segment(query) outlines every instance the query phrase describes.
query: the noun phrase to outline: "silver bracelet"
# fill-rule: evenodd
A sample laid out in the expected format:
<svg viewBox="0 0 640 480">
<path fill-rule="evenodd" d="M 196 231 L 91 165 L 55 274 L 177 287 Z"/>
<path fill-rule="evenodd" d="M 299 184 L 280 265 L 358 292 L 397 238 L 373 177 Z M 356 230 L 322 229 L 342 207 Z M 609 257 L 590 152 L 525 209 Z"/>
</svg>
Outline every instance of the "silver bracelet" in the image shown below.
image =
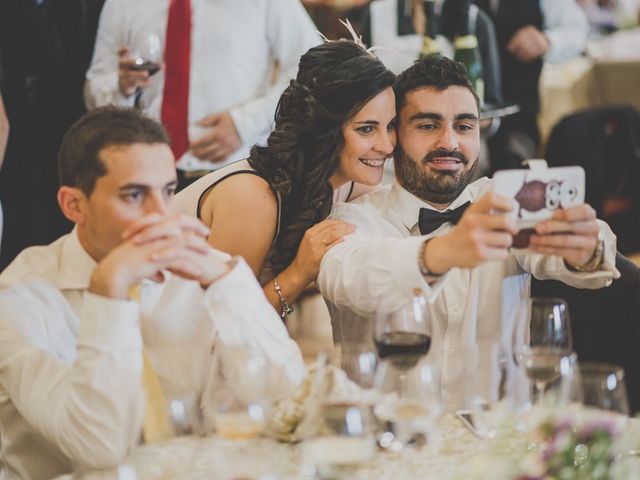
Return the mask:
<svg viewBox="0 0 640 480">
<path fill-rule="evenodd" d="M 291 314 L 294 310 L 294 306 L 290 305 L 285 297 L 282 293 L 281 288 L 277 281 L 277 277 L 274 276 L 273 282 L 275 290 L 279 298 L 280 302 L 281 310 L 282 308 L 281 318 L 284 319 L 286 315 Z"/>
</svg>

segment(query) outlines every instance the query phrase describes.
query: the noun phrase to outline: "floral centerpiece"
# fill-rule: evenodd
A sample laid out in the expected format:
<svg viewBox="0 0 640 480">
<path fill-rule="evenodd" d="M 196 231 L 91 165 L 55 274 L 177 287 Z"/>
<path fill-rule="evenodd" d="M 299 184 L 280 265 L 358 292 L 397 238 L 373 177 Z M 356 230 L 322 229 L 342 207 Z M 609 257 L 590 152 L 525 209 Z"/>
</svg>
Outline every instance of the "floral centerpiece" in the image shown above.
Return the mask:
<svg viewBox="0 0 640 480">
<path fill-rule="evenodd" d="M 601 411 L 582 409 L 550 414 L 538 413 L 535 420 L 529 419 L 529 424 L 534 426 L 526 434 L 512 433 L 506 437 L 496 438 L 482 453 L 471 460 L 454 478 L 469 480 L 490 478 L 494 480 L 626 480 L 640 477 L 640 463 L 637 459 L 623 455 L 630 447 L 627 441 L 623 441 L 623 433 L 628 419 L 619 415 Z"/>
<path fill-rule="evenodd" d="M 523 471 L 517 480 L 610 480 L 616 452 L 614 446 L 623 431 L 618 417 L 608 414 L 584 413 L 557 418 L 550 417 L 540 423 L 534 431 L 533 437 L 536 447 L 525 459 L 521 466 Z"/>
</svg>

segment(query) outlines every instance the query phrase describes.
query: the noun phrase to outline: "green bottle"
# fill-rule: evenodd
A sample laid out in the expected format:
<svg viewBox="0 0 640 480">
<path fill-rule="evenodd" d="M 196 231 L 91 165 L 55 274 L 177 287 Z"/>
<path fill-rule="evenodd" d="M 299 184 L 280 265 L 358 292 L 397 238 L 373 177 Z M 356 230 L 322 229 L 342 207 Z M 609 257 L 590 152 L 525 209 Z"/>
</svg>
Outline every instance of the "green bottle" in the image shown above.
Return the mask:
<svg viewBox="0 0 640 480">
<path fill-rule="evenodd" d="M 471 83 L 474 87 L 481 103 L 484 103 L 484 83 L 481 57 L 478 45 L 478 40 L 476 36 L 472 31 L 469 24 L 469 16 L 470 0 L 456 0 L 458 5 L 458 23 L 454 45 L 454 59 L 464 64 L 467 69 Z"/>
<path fill-rule="evenodd" d="M 420 59 L 427 57 L 431 55 L 436 55 L 440 53 L 439 47 L 436 40 L 437 34 L 437 19 L 435 13 L 435 0 L 423 0 L 423 6 L 425 18 L 425 28 L 423 38 L 423 44 L 419 56 Z"/>
</svg>

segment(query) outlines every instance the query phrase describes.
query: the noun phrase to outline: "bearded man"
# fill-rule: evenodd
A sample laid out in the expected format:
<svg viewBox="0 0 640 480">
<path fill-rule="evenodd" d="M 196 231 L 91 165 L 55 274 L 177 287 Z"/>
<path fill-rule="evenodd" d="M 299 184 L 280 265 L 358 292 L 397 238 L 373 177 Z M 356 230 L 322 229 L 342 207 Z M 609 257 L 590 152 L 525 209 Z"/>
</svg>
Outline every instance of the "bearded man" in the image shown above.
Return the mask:
<svg viewBox="0 0 640 480">
<path fill-rule="evenodd" d="M 469 372 L 468 363 L 470 346 L 478 346 L 480 358 L 487 358 L 488 351 L 501 341 L 521 299 L 529 297 L 531 274 L 540 279 L 554 278 L 576 287 L 596 289 L 607 286 L 620 275 L 615 267 L 616 238 L 607 225 L 597 219 L 594 210 L 587 204 L 556 211 L 552 218 L 537 225 L 527 250 L 510 248 L 518 230 L 514 219 L 506 215 L 513 207 L 512 200 L 491 191 L 492 180 L 485 178 L 469 183 L 479 155 L 480 143 L 478 98 L 462 65 L 446 58 L 430 57 L 416 63 L 399 76 L 395 88 L 398 119 L 398 143 L 395 154 L 396 182 L 348 204 L 336 204 L 331 217 L 354 223 L 357 231 L 330 250 L 323 259 L 318 280 L 319 287 L 330 308 L 335 341 L 342 343 L 343 352 L 372 342 L 372 319 L 378 311 L 397 309 L 408 303 L 418 289 L 428 298 L 427 313 L 433 322 L 431 357 L 440 367 L 442 396 L 445 408 L 450 411 L 460 407 L 464 399 L 464 384 Z M 488 377 L 483 365 L 473 365 L 481 382 Z"/>
</svg>

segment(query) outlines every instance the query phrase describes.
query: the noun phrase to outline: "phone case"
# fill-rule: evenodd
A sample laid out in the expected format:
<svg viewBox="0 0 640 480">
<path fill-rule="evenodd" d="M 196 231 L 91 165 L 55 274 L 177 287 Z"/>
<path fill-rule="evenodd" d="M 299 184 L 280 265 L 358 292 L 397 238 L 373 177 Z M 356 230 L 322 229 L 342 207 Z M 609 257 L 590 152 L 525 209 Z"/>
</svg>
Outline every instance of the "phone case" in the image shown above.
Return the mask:
<svg viewBox="0 0 640 480">
<path fill-rule="evenodd" d="M 526 248 L 529 236 L 533 233 L 533 228 L 538 222 L 551 218 L 555 210 L 562 208 L 568 208 L 584 203 L 585 193 L 585 173 L 583 168 L 579 166 L 548 168 L 531 170 L 525 169 L 497 171 L 494 176 L 493 190 L 497 193 L 515 199 L 515 207 L 509 214 L 517 220 L 520 231 L 514 239 L 514 248 Z"/>
</svg>

